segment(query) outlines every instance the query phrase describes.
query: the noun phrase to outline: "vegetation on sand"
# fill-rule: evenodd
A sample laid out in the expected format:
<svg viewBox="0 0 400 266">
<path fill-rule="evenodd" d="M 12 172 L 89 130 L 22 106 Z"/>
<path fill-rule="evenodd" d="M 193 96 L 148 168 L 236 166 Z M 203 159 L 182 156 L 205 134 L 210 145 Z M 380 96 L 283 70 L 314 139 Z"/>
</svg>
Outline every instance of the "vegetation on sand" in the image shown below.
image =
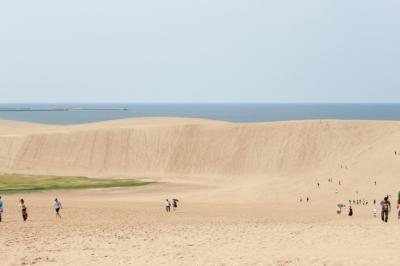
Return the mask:
<svg viewBox="0 0 400 266">
<path fill-rule="evenodd" d="M 146 185 L 152 182 L 144 182 L 132 179 L 104 179 L 83 177 L 67 176 L 32 175 L 16 174 L 0 174 L 0 194 L 28 192 L 47 190 L 64 189 L 77 189 L 100 188 L 126 187 L 130 187 Z"/>
</svg>

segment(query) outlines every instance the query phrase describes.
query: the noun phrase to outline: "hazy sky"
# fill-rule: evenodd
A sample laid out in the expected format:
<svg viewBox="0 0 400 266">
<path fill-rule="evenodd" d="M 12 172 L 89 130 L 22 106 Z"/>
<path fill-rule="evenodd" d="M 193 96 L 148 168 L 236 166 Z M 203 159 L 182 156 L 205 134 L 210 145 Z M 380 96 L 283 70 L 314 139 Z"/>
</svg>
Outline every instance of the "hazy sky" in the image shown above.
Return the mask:
<svg viewBox="0 0 400 266">
<path fill-rule="evenodd" d="M 65 1 L 43 0 L 0 0 L 0 102 L 360 102 L 400 102 L 400 0 L 376 0 L 259 0 L 234 1 L 214 0 L 181 1 L 169 0 L 71 0 Z"/>
</svg>

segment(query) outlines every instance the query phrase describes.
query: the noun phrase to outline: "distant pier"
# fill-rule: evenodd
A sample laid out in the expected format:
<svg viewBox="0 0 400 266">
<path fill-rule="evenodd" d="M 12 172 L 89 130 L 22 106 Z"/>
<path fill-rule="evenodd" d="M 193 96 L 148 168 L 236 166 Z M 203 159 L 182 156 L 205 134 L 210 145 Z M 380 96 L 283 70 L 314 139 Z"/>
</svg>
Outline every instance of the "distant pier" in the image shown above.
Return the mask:
<svg viewBox="0 0 400 266">
<path fill-rule="evenodd" d="M 0 112 L 3 111 L 9 111 L 22 112 L 27 111 L 25 112 L 40 111 L 54 111 L 58 112 L 71 111 L 126 111 L 129 109 L 127 108 L 0 108 Z"/>
</svg>

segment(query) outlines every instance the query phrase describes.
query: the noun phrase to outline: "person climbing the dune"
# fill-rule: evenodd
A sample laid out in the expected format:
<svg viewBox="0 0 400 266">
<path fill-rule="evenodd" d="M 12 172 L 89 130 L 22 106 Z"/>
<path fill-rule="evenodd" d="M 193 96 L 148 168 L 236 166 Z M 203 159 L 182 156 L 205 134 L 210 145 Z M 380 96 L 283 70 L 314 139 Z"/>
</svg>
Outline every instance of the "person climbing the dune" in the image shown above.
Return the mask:
<svg viewBox="0 0 400 266">
<path fill-rule="evenodd" d="M 382 210 L 381 213 L 381 217 L 382 221 L 386 222 L 387 223 L 388 221 L 388 217 L 389 213 L 391 210 L 391 205 L 388 196 L 386 196 L 383 201 L 381 201 Z"/>
</svg>

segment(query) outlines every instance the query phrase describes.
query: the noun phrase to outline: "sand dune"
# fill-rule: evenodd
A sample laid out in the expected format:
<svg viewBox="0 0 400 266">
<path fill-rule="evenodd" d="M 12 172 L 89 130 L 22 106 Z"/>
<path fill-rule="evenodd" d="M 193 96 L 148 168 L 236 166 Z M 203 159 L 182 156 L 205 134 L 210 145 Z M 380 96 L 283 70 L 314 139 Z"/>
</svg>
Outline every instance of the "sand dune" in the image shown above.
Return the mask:
<svg viewBox="0 0 400 266">
<path fill-rule="evenodd" d="M 400 148 L 396 141 L 400 138 L 400 122 L 366 121 L 304 121 L 244 124 L 181 118 L 143 118 L 141 119 L 129 119 L 70 126 L 50 126 L 8 121 L 0 121 L 0 172 L 14 172 L 65 175 L 84 175 L 100 177 L 134 177 L 162 181 L 188 183 L 220 188 L 213 197 L 225 200 L 229 197 L 239 201 L 278 199 L 284 200 L 289 195 L 313 193 L 309 185 L 331 177 L 353 186 L 343 187 L 344 192 L 354 193 L 353 188 L 357 186 L 359 190 L 367 189 L 374 179 L 386 185 L 378 193 L 382 193 L 397 186 L 397 175 L 400 171 L 400 157 L 394 155 L 395 151 Z M 266 193 L 271 190 L 280 193 Z"/>
<path fill-rule="evenodd" d="M 0 226 L 0 259 L 6 265 L 399 265 L 395 247 L 399 232 L 395 211 L 391 212 L 389 223 L 385 224 L 371 214 L 372 207 L 379 209 L 379 202 L 386 193 L 393 196 L 399 190 L 400 154 L 400 122 L 356 121 L 308 121 L 244 124 L 180 118 L 145 118 L 121 120 L 70 126 L 52 126 L 0 120 L 0 172 L 17 172 L 33 174 L 84 175 L 99 177 L 131 177 L 155 180 L 160 182 L 142 187 L 49 192 L 4 196 L 5 210 L 3 222 Z M 367 199 L 370 205 L 354 205 L 355 216 L 336 215 L 336 203 L 347 203 L 349 199 Z M 182 201 L 177 213 L 165 214 L 163 199 L 177 197 Z M 54 197 L 61 198 L 65 208 L 62 221 L 55 220 L 51 204 Z M 26 199 L 30 216 L 27 223 L 22 223 L 17 203 L 20 196 Z M 312 198 L 310 203 L 299 202 L 299 196 Z M 373 199 L 379 201 L 374 207 Z"/>
</svg>

